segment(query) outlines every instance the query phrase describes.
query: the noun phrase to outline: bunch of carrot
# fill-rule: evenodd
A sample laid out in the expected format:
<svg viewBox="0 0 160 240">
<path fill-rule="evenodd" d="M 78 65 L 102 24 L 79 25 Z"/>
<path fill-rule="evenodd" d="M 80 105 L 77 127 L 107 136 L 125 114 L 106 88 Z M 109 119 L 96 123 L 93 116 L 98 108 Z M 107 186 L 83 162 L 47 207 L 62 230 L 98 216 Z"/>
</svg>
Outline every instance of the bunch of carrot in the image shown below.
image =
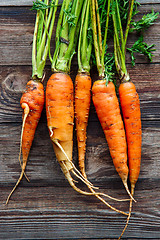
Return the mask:
<svg viewBox="0 0 160 240">
<path fill-rule="evenodd" d="M 118 0 L 112 0 L 104 1 L 104 8 L 107 4 L 107 15 L 105 23 L 105 29 L 104 36 L 102 33 L 100 20 L 98 0 L 63 0 L 59 15 L 56 31 L 55 42 L 55 50 L 52 58 L 50 50 L 50 43 L 58 4 L 58 0 L 40 0 L 34 6 L 37 11 L 33 40 L 32 57 L 32 79 L 27 84 L 26 90 L 22 96 L 20 102 L 21 106 L 24 111 L 21 135 L 19 159 L 22 171 L 20 176 L 15 186 L 8 197 L 6 203 L 8 203 L 10 197 L 20 182 L 24 174 L 31 146 L 33 141 L 36 128 L 41 115 L 44 103 L 44 91 L 43 87 L 44 71 L 47 55 L 49 56 L 53 73 L 47 82 L 46 91 L 46 108 L 47 122 L 50 138 L 52 142 L 56 157 L 66 178 L 73 189 L 82 194 L 87 195 L 93 195 L 113 210 L 123 214 L 128 215 L 126 224 L 119 239 L 121 238 L 128 224 L 131 214 L 132 204 L 135 186 L 140 172 L 142 134 L 141 127 L 141 121 L 140 104 L 138 94 L 134 85 L 131 81 L 125 64 L 126 46 L 131 21 L 133 12 L 134 0 L 130 0 L 128 16 L 125 33 L 123 31 Z M 88 181 L 85 169 L 85 159 L 86 143 L 88 119 L 90 106 L 91 93 L 90 61 L 92 49 L 92 43 L 94 46 L 96 62 L 99 78 L 92 86 L 92 97 L 95 108 L 106 138 L 114 165 L 123 183 L 126 190 L 130 197 L 130 206 L 128 214 L 115 208 L 106 202 L 100 195 L 108 197 L 112 199 L 117 200 L 103 193 L 96 192 L 94 185 Z M 119 91 L 120 101 L 123 117 L 121 116 L 119 104 L 114 84 L 109 78 L 105 70 L 106 61 L 105 63 L 106 46 L 110 14 L 112 18 L 114 33 L 114 50 L 115 64 L 120 82 Z M 72 161 L 73 141 L 74 117 L 76 126 L 79 164 L 80 172 L 75 166 Z M 76 50 L 78 46 L 78 72 L 75 81 L 75 94 L 74 87 L 70 74 L 71 62 Z M 76 176 L 79 179 L 87 186 L 90 192 L 85 191 L 77 187 L 72 175 Z M 131 194 L 127 183 L 128 177 L 128 173 L 131 186 Z M 88 30 L 92 27 L 92 36 Z M 22 151 L 23 161 L 21 164 L 21 152 Z"/>
</svg>

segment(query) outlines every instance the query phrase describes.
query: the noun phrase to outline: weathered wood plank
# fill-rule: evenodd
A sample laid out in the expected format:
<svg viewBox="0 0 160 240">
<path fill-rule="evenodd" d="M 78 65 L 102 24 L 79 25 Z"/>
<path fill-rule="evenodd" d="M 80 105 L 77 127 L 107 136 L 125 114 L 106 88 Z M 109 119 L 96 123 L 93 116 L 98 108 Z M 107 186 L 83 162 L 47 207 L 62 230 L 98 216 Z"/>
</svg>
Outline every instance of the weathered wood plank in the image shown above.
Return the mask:
<svg viewBox="0 0 160 240">
<path fill-rule="evenodd" d="M 1 0 L 0 2 L 0 6 L 32 6 L 33 2 L 32 0 Z M 159 4 L 160 2 L 159 0 L 141 0 L 137 1 L 140 2 L 142 4 Z M 58 1 L 61 3 L 62 1 L 63 0 Z"/>
<path fill-rule="evenodd" d="M 1 0 L 0 2 L 0 6 L 32 6 L 33 4 L 33 2 L 37 1 L 35 0 L 36 1 L 32 0 Z M 63 0 L 59 0 L 59 3 L 62 3 Z"/>
<path fill-rule="evenodd" d="M 113 212 L 106 208 L 99 202 L 92 197 L 90 199 L 86 196 L 82 196 L 76 193 L 65 184 L 62 186 L 54 185 L 47 187 L 38 187 L 34 186 L 22 187 L 17 190 L 18 198 L 12 197 L 12 200 L 7 207 L 2 209 L 0 217 L 1 227 L 0 231 L 2 239 L 87 239 L 85 238 L 94 239 L 117 239 L 118 235 L 125 223 L 125 217 Z M 159 239 L 159 228 L 160 224 L 158 199 L 156 193 L 160 190 L 155 179 L 144 181 L 149 187 L 144 191 L 142 182 L 137 185 L 136 194 L 137 204 L 134 204 L 132 218 L 124 237 L 137 239 Z M 121 209 L 126 210 L 126 203 L 113 203 L 115 207 L 121 207 Z M 3 198 L 8 194 L 9 188 L 2 188 L 2 194 Z M 8 235 L 8 225 L 11 227 Z M 107 184 L 105 180 L 103 184 Z M 116 188 L 114 192 L 118 192 Z M 112 189 L 110 193 L 113 193 Z"/>
<path fill-rule="evenodd" d="M 30 11 L 31 0 L 21 1 L 8 0 L 0 2 L 0 6 L 12 5 L 12 7 L 0 7 L 0 50 L 1 54 L 0 63 L 0 174 L 0 239 L 7 239 L 111 239 L 117 239 L 125 224 L 126 217 L 111 211 L 95 198 L 83 196 L 71 189 L 63 174 L 55 157 L 48 133 L 46 122 L 45 109 L 40 120 L 30 154 L 26 172 L 31 182 L 29 184 L 24 178 L 12 197 L 8 206 L 4 206 L 5 201 L 20 173 L 20 168 L 18 160 L 19 143 L 22 119 L 22 111 L 19 104 L 19 100 L 27 82 L 30 78 L 32 70 L 31 65 L 31 44 L 34 25 L 35 13 Z M 141 103 L 143 136 L 142 149 L 142 163 L 140 176 L 136 186 L 135 196 L 137 203 L 133 205 L 133 212 L 131 220 L 123 239 L 160 239 L 160 205 L 159 198 L 160 188 L 159 184 L 160 160 L 160 75 L 160 30 L 160 16 L 155 25 L 146 32 L 145 40 L 150 44 L 156 43 L 157 50 L 153 64 L 141 64 L 147 60 L 137 57 L 137 64 L 134 69 L 128 63 L 128 68 L 131 78 L 135 84 L 140 96 Z M 90 113 L 88 131 L 86 162 L 86 168 L 89 179 L 104 192 L 118 198 L 124 198 L 128 197 L 121 181 L 113 166 L 106 141 L 92 103 Z M 160 1 L 143 1 L 142 12 L 138 15 L 137 20 L 144 13 L 150 11 L 152 7 L 156 11 L 160 11 Z M 128 212 L 128 203 L 108 201 L 114 206 Z M 77 165 L 77 155 L 76 138 L 74 133 L 74 142 L 73 161 Z M 71 74 L 74 81 L 77 66 L 74 58 Z M 51 73 L 49 63 L 46 69 L 46 81 Z M 128 45 L 131 45 L 134 39 L 133 35 Z M 83 185 L 79 182 L 79 186 L 85 189 Z M 91 77 L 95 77 L 94 70 Z"/>
<path fill-rule="evenodd" d="M 20 8 L 12 7 L 6 7 L 4 8 L 0 8 L 0 29 L 1 33 L 0 38 L 0 53 L 1 51 L 0 65 L 31 65 L 31 56 L 33 32 L 34 28 L 35 12 L 30 11 L 30 8 L 26 7 L 18 7 Z M 154 43 L 156 46 L 157 51 L 154 53 L 153 62 L 159 62 L 160 60 L 160 15 L 159 17 L 153 26 L 145 32 L 144 42 L 145 41 L 150 45 Z M 156 12 L 159 11 L 160 13 L 160 4 L 156 5 L 145 5 L 140 7 L 140 11 L 138 15 L 137 14 L 137 19 L 141 18 L 143 14 L 151 12 L 152 7 Z M 129 39 L 128 46 L 129 48 L 133 43 L 139 37 L 132 34 Z M 142 63 L 147 62 L 146 58 L 137 54 L 137 58 L 136 63 Z M 131 62 L 129 56 L 127 58 L 127 62 Z"/>
</svg>

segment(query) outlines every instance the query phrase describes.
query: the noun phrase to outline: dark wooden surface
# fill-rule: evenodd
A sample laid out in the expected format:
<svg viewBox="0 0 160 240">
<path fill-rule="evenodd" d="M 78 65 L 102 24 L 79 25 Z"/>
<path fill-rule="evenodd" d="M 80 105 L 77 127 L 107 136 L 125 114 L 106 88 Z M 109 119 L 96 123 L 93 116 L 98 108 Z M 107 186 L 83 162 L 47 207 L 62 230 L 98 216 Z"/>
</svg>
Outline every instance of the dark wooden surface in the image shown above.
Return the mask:
<svg viewBox="0 0 160 240">
<path fill-rule="evenodd" d="M 1 0 L 0 5 L 0 239 L 116 239 L 123 229 L 126 219 L 123 215 L 111 211 L 95 198 L 80 195 L 73 190 L 65 179 L 56 160 L 49 137 L 46 122 L 45 109 L 39 124 L 31 150 L 27 167 L 27 175 L 30 180 L 30 184 L 24 178 L 9 202 L 8 207 L 4 204 L 7 197 L 19 176 L 20 170 L 18 159 L 19 145 L 22 119 L 21 119 L 22 111 L 19 104 L 19 100 L 26 83 L 31 75 L 31 45 L 34 26 L 35 14 L 30 11 L 31 1 Z M 128 67 L 130 75 L 137 88 L 141 102 L 143 136 L 141 173 L 136 186 L 135 195 L 137 202 L 133 207 L 133 213 L 128 227 L 122 239 L 160 239 L 160 124 L 160 16 L 155 24 L 145 34 L 145 40 L 150 44 L 155 43 L 157 51 L 151 65 L 141 56 L 137 56 L 137 64 L 135 68 L 131 68 L 128 57 Z M 115 170 L 110 157 L 107 145 L 92 103 L 90 113 L 88 131 L 86 162 L 86 167 L 88 178 L 103 191 L 117 198 L 126 198 L 127 196 L 121 181 Z M 137 19 L 152 9 L 160 12 L 160 0 L 143 1 Z M 128 203 L 124 202 L 120 203 L 108 201 L 114 206 L 128 212 Z M 76 165 L 77 156 L 76 139 L 74 135 L 74 147 L 73 158 Z M 73 80 L 76 73 L 76 59 L 74 59 L 71 74 Z M 51 75 L 49 61 L 46 68 L 46 80 Z M 132 44 L 134 36 L 132 36 L 128 44 Z M 83 185 L 79 183 L 82 189 Z"/>
</svg>

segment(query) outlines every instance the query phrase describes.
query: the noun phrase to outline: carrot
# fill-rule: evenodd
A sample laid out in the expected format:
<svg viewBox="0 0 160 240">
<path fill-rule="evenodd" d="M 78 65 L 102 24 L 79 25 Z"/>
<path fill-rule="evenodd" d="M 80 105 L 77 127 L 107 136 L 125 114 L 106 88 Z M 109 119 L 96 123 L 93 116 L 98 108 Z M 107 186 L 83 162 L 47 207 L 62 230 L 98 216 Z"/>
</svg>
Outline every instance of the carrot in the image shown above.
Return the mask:
<svg viewBox="0 0 160 240">
<path fill-rule="evenodd" d="M 131 185 L 131 193 L 133 197 L 134 193 L 135 185 L 138 179 L 140 171 L 141 159 L 141 149 L 142 139 L 141 120 L 140 103 L 138 94 L 136 90 L 135 86 L 132 82 L 128 81 L 130 82 L 125 82 L 120 84 L 119 91 L 120 100 L 125 126 L 127 142 L 128 150 L 129 173 L 129 178 Z M 132 199 L 130 200 L 129 215 L 126 224 L 119 239 L 121 238 L 128 225 L 131 214 L 132 206 Z"/>
<path fill-rule="evenodd" d="M 78 42 L 78 73 L 75 80 L 75 118 L 77 138 L 78 151 L 78 155 L 79 167 L 82 174 L 87 178 L 85 171 L 85 157 L 86 147 L 87 129 L 89 113 L 90 106 L 91 92 L 91 87 L 90 66 L 90 62 L 92 47 L 92 39 L 89 35 L 89 29 L 91 28 L 90 19 L 90 7 L 89 2 L 88 0 L 84 0 L 81 16 L 80 26 L 80 30 Z"/>
<path fill-rule="evenodd" d="M 76 1 L 65 0 L 62 4 L 61 10 L 59 15 L 57 27 L 56 32 L 56 46 L 54 54 L 52 60 L 50 56 L 52 67 L 52 71 L 56 72 L 48 80 L 46 91 L 46 104 L 48 124 L 50 135 L 51 140 L 52 140 L 56 156 L 66 177 L 73 188 L 79 192 L 85 193 L 76 187 L 70 174 L 71 169 L 75 175 L 88 185 L 93 185 L 89 181 L 84 178 L 72 163 L 73 136 L 74 115 L 73 98 L 73 84 L 71 79 L 68 74 L 70 70 L 71 61 L 74 53 L 77 41 L 77 38 L 75 38 L 75 33 L 77 36 L 79 31 L 78 22 L 81 11 L 83 1 Z M 69 23 L 67 17 L 66 12 L 70 12 L 74 13 L 75 17 L 73 20 L 73 24 Z M 59 132 L 58 138 L 54 133 Z M 56 115 L 55 122 L 53 121 Z"/>
<path fill-rule="evenodd" d="M 141 147 L 142 139 L 141 120 L 140 103 L 138 94 L 134 85 L 133 82 L 126 82 L 121 84 L 120 83 L 119 91 L 120 101 L 125 125 L 126 133 L 128 148 L 129 173 L 129 177 L 131 185 L 131 191 L 133 192 L 140 173 L 141 157 Z"/>
<path fill-rule="evenodd" d="M 23 94 L 20 101 L 21 106 L 24 111 L 23 118 L 22 130 L 21 135 L 21 145 L 20 149 L 22 149 L 22 154 L 23 158 L 22 169 L 20 176 L 15 186 L 9 195 L 7 199 L 6 204 L 7 204 L 12 194 L 20 182 L 24 174 L 27 163 L 28 157 L 32 143 L 34 138 L 35 132 L 36 129 L 40 118 L 44 103 L 44 92 L 43 85 L 41 82 L 32 80 L 27 83 L 26 91 Z"/>
<path fill-rule="evenodd" d="M 44 103 L 44 90 L 42 82 L 43 82 L 45 74 L 44 73 L 44 68 L 49 48 L 52 33 L 55 19 L 55 16 L 57 8 L 58 0 L 55 1 L 55 7 L 49 6 L 49 0 L 42 0 L 38 2 L 40 3 L 34 2 L 32 10 L 33 9 L 37 11 L 33 38 L 32 55 L 32 79 L 27 83 L 26 90 L 23 94 L 20 101 L 21 106 L 24 111 L 23 116 L 23 121 L 22 125 L 20 146 L 19 159 L 20 164 L 21 168 L 21 173 L 19 178 L 13 189 L 9 195 L 7 199 L 6 204 L 7 204 L 12 194 L 15 190 L 24 174 L 28 180 L 27 176 L 25 174 L 25 170 L 27 163 L 30 150 L 34 137 L 38 122 L 40 118 Z M 23 162 L 21 164 L 21 152 L 22 150 Z"/>
<path fill-rule="evenodd" d="M 85 167 L 85 161 L 86 141 L 86 131 L 88 123 L 88 119 L 90 106 L 91 86 L 91 78 L 88 74 L 78 73 L 75 80 L 75 118 L 77 135 L 78 151 L 78 155 L 80 171 L 82 172 L 83 176 L 85 176 L 86 178 Z"/>
</svg>

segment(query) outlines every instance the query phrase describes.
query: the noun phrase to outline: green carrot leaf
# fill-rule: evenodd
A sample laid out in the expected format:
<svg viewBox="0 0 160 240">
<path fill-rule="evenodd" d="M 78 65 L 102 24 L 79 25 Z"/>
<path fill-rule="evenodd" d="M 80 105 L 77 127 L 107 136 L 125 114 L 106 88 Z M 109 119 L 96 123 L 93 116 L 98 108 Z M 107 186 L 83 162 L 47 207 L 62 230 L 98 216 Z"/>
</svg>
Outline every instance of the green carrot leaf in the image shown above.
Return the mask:
<svg viewBox="0 0 160 240">
<path fill-rule="evenodd" d="M 67 23 L 68 21 L 69 26 L 75 26 L 75 21 L 76 17 L 74 13 L 72 13 L 72 2 L 70 2 L 67 10 L 65 9 L 62 10 L 64 11 L 66 18 Z"/>
<path fill-rule="evenodd" d="M 140 20 L 136 22 L 133 19 L 131 23 L 132 27 L 130 30 L 130 32 L 137 31 L 138 33 L 148 29 L 152 24 L 153 26 L 154 21 L 158 18 L 159 13 L 157 12 L 156 14 L 152 9 L 152 12 L 145 15 Z"/>
<path fill-rule="evenodd" d="M 107 85 L 109 81 L 113 81 L 113 77 L 115 74 L 115 63 L 114 54 L 112 53 L 106 53 L 104 57 L 105 59 L 104 58 L 105 68 L 105 73 L 106 83 Z M 107 50 L 107 47 L 106 48 Z"/>
<path fill-rule="evenodd" d="M 152 57 L 154 56 L 152 52 L 157 50 L 152 48 L 156 45 L 153 45 L 155 44 L 149 45 L 143 41 L 143 37 L 142 34 L 136 42 L 135 42 L 131 48 L 127 48 L 128 52 L 129 51 L 131 55 L 131 62 L 132 66 L 135 66 L 135 59 L 136 59 L 134 54 L 137 53 L 142 54 L 146 56 L 147 56 L 148 59 L 151 63 L 152 61 Z"/>
<path fill-rule="evenodd" d="M 36 2 L 33 2 L 33 6 L 32 6 L 31 10 L 37 10 L 35 11 L 40 10 L 45 10 L 50 8 L 51 6 L 51 4 L 49 4 L 49 5 L 39 0 L 36 0 Z"/>
</svg>

